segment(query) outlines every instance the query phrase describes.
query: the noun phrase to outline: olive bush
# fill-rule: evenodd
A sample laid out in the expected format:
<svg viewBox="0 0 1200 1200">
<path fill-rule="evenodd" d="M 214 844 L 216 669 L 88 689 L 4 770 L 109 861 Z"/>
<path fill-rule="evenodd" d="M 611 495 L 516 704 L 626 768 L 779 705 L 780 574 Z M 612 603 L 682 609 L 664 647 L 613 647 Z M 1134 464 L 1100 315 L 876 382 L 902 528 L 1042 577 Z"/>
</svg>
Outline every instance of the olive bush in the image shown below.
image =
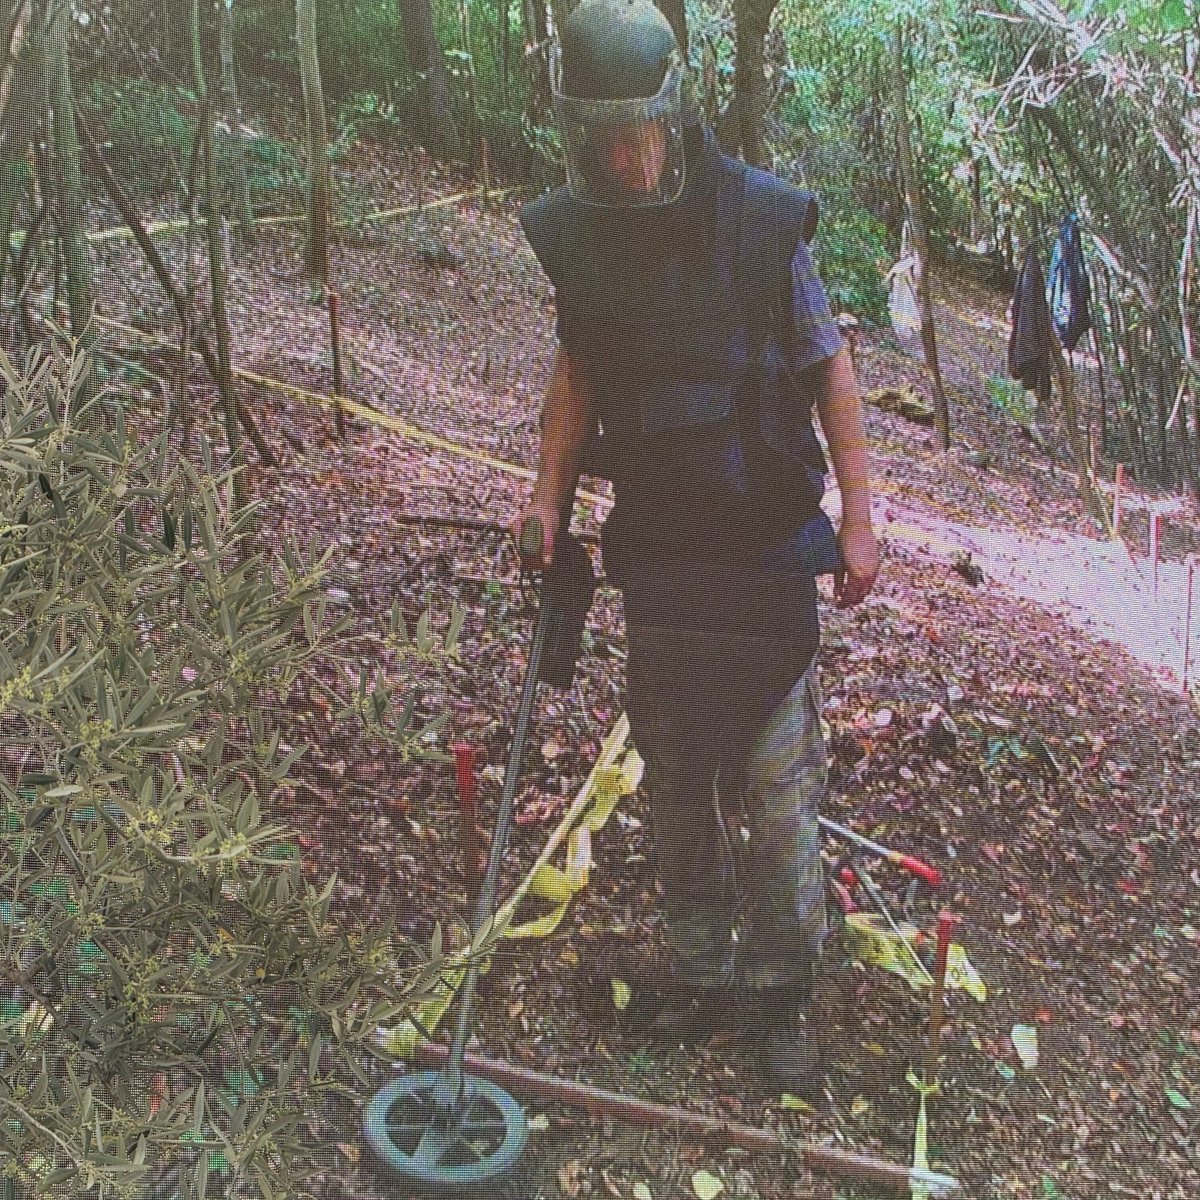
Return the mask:
<svg viewBox="0 0 1200 1200">
<path fill-rule="evenodd" d="M 428 952 L 400 942 L 389 927 L 357 928 L 330 915 L 334 878 L 317 885 L 305 876 L 287 828 L 271 819 L 269 800 L 302 754 L 282 737 L 276 718 L 307 665 L 337 657 L 340 625 L 327 619 L 322 579 L 329 556 L 285 546 L 268 559 L 250 548 L 254 511 L 234 511 L 229 473 L 178 462 L 163 438 L 140 445 L 113 393 L 82 400 L 83 363 L 48 352 L 22 372 L 0 357 L 0 839 L 0 1196 L 301 1196 L 324 1155 L 313 1125 L 331 1094 L 364 1082 L 374 1032 L 426 999 L 444 968 L 439 934 Z M 343 672 L 346 708 L 369 736 L 418 753 L 426 744 L 384 682 Z"/>
</svg>

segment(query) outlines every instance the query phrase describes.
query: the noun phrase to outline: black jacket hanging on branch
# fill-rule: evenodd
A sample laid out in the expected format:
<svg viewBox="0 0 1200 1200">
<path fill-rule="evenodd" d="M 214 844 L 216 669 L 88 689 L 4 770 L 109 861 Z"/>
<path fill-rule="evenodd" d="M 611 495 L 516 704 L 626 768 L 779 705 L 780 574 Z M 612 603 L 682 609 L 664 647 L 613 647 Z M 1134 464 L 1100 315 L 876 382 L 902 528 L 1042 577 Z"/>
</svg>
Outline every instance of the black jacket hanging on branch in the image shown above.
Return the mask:
<svg viewBox="0 0 1200 1200">
<path fill-rule="evenodd" d="M 1091 326 L 1089 281 L 1084 262 L 1077 217 L 1072 213 L 1063 219 L 1050 262 L 1047 298 L 1053 322 L 1063 347 L 1068 351 L 1073 351 L 1083 333 Z"/>
<path fill-rule="evenodd" d="M 1040 404 L 1049 401 L 1054 361 L 1057 348 L 1046 295 L 1046 284 L 1035 250 L 1031 245 L 1026 251 L 1023 266 L 1015 288 L 1012 304 L 1012 328 L 1008 350 L 1009 374 L 1035 393 Z"/>
</svg>

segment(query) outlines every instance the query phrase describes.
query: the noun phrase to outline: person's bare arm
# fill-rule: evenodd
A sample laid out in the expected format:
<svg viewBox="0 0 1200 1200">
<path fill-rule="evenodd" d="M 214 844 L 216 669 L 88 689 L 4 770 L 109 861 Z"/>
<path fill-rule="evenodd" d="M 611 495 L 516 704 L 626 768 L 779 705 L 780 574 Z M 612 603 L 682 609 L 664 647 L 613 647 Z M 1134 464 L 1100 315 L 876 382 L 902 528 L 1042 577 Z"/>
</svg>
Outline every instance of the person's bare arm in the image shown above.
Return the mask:
<svg viewBox="0 0 1200 1200">
<path fill-rule="evenodd" d="M 869 460 L 857 383 L 848 352 L 843 350 L 815 367 L 820 376 L 816 408 L 825 435 L 842 499 L 842 519 L 838 537 L 846 569 L 835 576 L 835 598 L 841 608 L 857 604 L 870 592 L 878 573 L 880 562 L 878 545 L 872 528 Z"/>
<path fill-rule="evenodd" d="M 541 520 L 544 532 L 541 561 L 527 564 L 542 567 L 548 566 L 552 558 L 561 515 L 573 496 L 582 464 L 584 448 L 595 427 L 596 415 L 593 390 L 580 359 L 560 346 L 546 392 L 541 421 L 542 432 L 538 471 L 529 504 L 519 521 L 516 533 L 519 541 L 519 529 L 529 517 L 536 516 Z"/>
</svg>

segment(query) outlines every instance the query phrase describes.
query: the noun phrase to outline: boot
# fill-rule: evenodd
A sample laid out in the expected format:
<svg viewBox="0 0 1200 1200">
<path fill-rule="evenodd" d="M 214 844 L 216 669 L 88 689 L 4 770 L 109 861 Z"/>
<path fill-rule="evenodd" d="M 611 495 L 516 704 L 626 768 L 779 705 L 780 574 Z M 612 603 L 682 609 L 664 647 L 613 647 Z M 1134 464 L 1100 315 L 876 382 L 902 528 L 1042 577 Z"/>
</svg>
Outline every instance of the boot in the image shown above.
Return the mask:
<svg viewBox="0 0 1200 1200">
<path fill-rule="evenodd" d="M 764 990 L 760 1010 L 763 1032 L 762 1055 L 763 1066 L 774 1089 L 804 1098 L 819 1096 L 822 1079 L 822 1060 L 810 1015 L 812 990 L 809 984 L 793 985 Z"/>
<path fill-rule="evenodd" d="M 655 1017 L 648 1032 L 655 1038 L 676 1044 L 702 1042 L 720 1032 L 740 1030 L 745 1024 L 744 1004 L 740 992 L 729 984 L 697 987 L 693 985 L 677 984 L 671 988 L 664 1004 Z"/>
</svg>

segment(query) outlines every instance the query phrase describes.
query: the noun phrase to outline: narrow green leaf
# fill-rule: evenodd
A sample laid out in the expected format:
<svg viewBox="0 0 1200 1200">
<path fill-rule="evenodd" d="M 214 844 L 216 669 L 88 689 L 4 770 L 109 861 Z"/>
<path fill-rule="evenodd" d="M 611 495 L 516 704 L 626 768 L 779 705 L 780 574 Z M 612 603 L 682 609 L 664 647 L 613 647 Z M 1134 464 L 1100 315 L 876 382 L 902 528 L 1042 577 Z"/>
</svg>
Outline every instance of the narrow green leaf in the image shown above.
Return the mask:
<svg viewBox="0 0 1200 1200">
<path fill-rule="evenodd" d="M 192 1129 L 193 1134 L 198 1137 L 201 1135 L 205 1113 L 205 1084 L 202 1079 L 196 1087 L 193 1110 Z"/>
</svg>

